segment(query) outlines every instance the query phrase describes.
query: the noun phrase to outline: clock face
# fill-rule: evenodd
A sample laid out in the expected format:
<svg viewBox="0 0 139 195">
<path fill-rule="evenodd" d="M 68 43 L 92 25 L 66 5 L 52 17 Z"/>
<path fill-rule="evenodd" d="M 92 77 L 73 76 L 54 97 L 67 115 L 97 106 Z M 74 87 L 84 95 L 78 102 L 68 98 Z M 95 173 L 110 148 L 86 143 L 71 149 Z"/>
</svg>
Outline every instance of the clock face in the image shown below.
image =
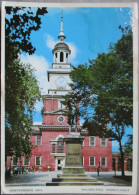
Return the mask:
<svg viewBox="0 0 139 195">
<path fill-rule="evenodd" d="M 57 77 L 56 83 L 58 86 L 59 87 L 65 87 L 67 83 L 66 79 L 63 77 L 59 77 L 58 79 Z"/>
<path fill-rule="evenodd" d="M 63 123 L 65 119 L 62 115 L 58 117 L 58 121 L 61 123 Z"/>
</svg>

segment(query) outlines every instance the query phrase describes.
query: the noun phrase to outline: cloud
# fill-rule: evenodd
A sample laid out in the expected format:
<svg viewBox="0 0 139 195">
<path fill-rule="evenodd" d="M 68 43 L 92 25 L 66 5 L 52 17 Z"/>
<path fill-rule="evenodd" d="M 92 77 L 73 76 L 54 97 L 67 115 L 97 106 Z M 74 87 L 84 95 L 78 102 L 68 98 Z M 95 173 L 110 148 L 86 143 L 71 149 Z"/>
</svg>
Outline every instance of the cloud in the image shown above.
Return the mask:
<svg viewBox="0 0 139 195">
<path fill-rule="evenodd" d="M 35 105 L 35 108 L 37 112 L 40 112 L 43 106 L 43 102 L 41 101 L 37 101 Z"/>
<path fill-rule="evenodd" d="M 46 43 L 47 47 L 51 50 L 55 48 L 54 47 L 57 43 L 59 41 L 55 41 L 53 37 L 51 35 L 47 34 L 45 34 L 46 39 Z"/>
<path fill-rule="evenodd" d="M 70 58 L 71 62 L 76 58 L 77 52 L 78 50 L 74 43 L 68 42 L 70 43 L 66 43 L 68 44 L 71 51 L 71 53 Z"/>
<path fill-rule="evenodd" d="M 44 73 L 42 72 L 47 72 L 48 66 L 49 68 L 49 63 L 47 61 L 43 56 L 39 56 L 34 54 L 35 55 L 31 55 L 25 54 L 26 55 L 22 54 L 21 54 L 20 58 L 22 62 L 27 64 L 27 63 L 31 64 L 32 68 L 34 68 L 37 75 L 40 74 Z"/>
<path fill-rule="evenodd" d="M 47 60 L 42 56 L 39 56 L 35 54 L 34 55 L 22 54 L 20 56 L 21 61 L 26 64 L 31 64 L 31 67 L 35 69 L 35 73 L 34 71 L 37 81 L 38 79 L 38 83 L 41 90 L 41 93 L 42 95 L 48 93 L 48 86 L 47 71 L 49 68 L 49 64 Z"/>
</svg>

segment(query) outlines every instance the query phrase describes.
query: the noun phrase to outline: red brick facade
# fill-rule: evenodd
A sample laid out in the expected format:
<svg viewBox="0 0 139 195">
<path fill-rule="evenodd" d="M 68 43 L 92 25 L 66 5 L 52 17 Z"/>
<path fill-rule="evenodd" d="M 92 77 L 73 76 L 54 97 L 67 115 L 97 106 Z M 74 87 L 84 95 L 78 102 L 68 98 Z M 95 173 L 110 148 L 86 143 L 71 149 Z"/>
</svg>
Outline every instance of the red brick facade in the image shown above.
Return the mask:
<svg viewBox="0 0 139 195">
<path fill-rule="evenodd" d="M 63 122 L 59 122 L 58 119 L 59 116 L 62 116 L 58 107 L 58 99 L 45 99 L 43 100 L 44 106 L 44 112 L 42 125 L 38 126 L 38 125 L 33 127 L 36 128 L 35 132 L 33 133 L 30 139 L 32 143 L 34 146 L 32 150 L 32 155 L 29 161 L 25 166 L 24 157 L 22 157 L 18 161 L 17 166 L 34 167 L 36 171 L 37 169 L 38 171 L 40 167 L 42 171 L 48 171 L 48 166 L 50 166 L 51 171 L 57 170 L 59 164 L 61 164 L 63 168 L 64 164 L 65 155 L 66 151 L 65 144 L 64 145 L 62 151 L 57 151 L 59 146 L 58 145 L 58 138 L 61 137 L 66 137 L 66 136 L 68 132 L 68 127 L 67 118 L 65 115 L 64 118 L 65 118 Z M 105 143 L 103 147 L 101 144 L 102 140 L 98 137 L 94 137 L 92 138 L 88 136 L 84 135 L 84 141 L 82 145 L 83 164 L 86 171 L 96 171 L 98 166 L 100 165 L 100 169 L 104 171 L 111 171 L 112 169 L 112 142 L 107 139 L 103 140 Z M 11 166 L 12 168 L 12 161 L 9 156 L 7 160 L 7 166 Z M 41 136 L 40 139 L 41 137 L 40 145 L 37 145 L 37 136 Z M 36 158 L 37 158 L 40 157 L 40 164 L 36 165 Z M 80 132 L 79 119 L 77 123 L 78 128 L 78 132 Z M 91 139 L 93 139 L 93 144 L 91 143 Z M 52 151 L 52 146 L 53 148 L 54 151 Z"/>
</svg>

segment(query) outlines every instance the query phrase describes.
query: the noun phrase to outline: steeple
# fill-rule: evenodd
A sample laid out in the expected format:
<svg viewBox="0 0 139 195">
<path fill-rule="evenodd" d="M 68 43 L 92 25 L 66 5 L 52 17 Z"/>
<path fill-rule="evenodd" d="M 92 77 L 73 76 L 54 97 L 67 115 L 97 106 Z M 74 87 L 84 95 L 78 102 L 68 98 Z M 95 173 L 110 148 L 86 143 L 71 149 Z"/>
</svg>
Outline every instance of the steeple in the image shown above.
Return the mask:
<svg viewBox="0 0 139 195">
<path fill-rule="evenodd" d="M 70 57 L 71 51 L 69 47 L 64 41 L 65 37 L 66 38 L 63 31 L 63 9 L 61 12 L 61 26 L 60 33 L 58 37 L 59 38 L 59 42 L 55 45 L 54 49 L 52 50 L 54 58 L 53 59 L 53 67 L 58 68 L 60 67 L 63 68 L 67 67 L 70 68 L 69 55 Z"/>
<path fill-rule="evenodd" d="M 60 42 L 64 42 L 64 39 L 67 37 L 64 35 L 63 28 L 63 10 L 61 10 L 61 26 L 60 33 L 58 37 L 58 38 Z"/>
</svg>

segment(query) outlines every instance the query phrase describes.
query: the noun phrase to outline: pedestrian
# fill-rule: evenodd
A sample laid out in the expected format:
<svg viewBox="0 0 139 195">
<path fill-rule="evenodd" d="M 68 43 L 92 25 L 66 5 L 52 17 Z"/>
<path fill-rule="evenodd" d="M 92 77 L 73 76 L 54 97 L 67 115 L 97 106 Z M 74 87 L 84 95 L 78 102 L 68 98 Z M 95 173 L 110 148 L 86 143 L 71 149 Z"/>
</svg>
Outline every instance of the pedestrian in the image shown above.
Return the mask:
<svg viewBox="0 0 139 195">
<path fill-rule="evenodd" d="M 97 169 L 98 176 L 99 176 L 100 168 L 100 166 L 98 166 Z"/>
<path fill-rule="evenodd" d="M 48 171 L 50 171 L 50 165 L 48 165 Z"/>
<path fill-rule="evenodd" d="M 24 171 L 24 167 L 22 167 L 22 175 Z"/>
<path fill-rule="evenodd" d="M 32 172 L 34 172 L 34 167 L 32 165 Z"/>
<path fill-rule="evenodd" d="M 15 167 L 15 175 L 19 174 L 18 173 L 18 167 Z"/>
<path fill-rule="evenodd" d="M 26 168 L 26 174 L 28 174 L 28 168 Z"/>
<path fill-rule="evenodd" d="M 21 174 L 22 169 L 21 166 L 20 166 L 18 170 L 19 170 L 19 174 Z"/>
<path fill-rule="evenodd" d="M 40 165 L 39 167 L 39 173 L 40 171 Z"/>
<path fill-rule="evenodd" d="M 13 174 L 15 177 L 15 167 L 13 167 Z"/>
</svg>

